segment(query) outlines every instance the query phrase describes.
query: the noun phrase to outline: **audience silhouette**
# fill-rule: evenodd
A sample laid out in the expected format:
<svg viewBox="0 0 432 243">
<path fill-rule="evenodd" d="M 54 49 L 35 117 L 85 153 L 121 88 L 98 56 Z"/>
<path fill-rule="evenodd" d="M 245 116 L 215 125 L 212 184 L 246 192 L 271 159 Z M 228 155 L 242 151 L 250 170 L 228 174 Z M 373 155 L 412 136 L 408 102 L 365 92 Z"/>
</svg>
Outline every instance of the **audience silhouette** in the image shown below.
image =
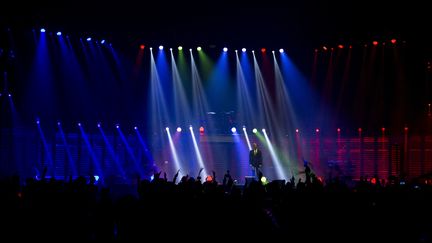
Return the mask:
<svg viewBox="0 0 432 243">
<path fill-rule="evenodd" d="M 241 232 L 255 232 L 270 237 L 281 237 L 294 240 L 320 240 L 332 241 L 375 240 L 386 241 L 403 240 L 411 242 L 431 242 L 431 235 L 429 218 L 432 214 L 430 207 L 432 186 L 428 184 L 400 183 L 393 177 L 388 183 L 375 176 L 373 180 L 363 177 L 352 188 L 337 177 L 324 182 L 305 167 L 306 181 L 292 176 L 289 182 L 272 181 L 266 185 L 258 181 L 252 181 L 246 186 L 236 184 L 229 171 L 224 174 L 222 182 L 218 183 L 215 171 L 201 182 L 201 168 L 196 179 L 186 174 L 176 183 L 180 170 L 175 173 L 172 181 L 168 180 L 165 172 L 155 172 L 151 181 L 147 179 L 140 180 L 135 193 L 113 196 L 111 192 L 125 188 L 110 188 L 98 185 L 94 177 L 79 177 L 62 181 L 46 178 L 46 174 L 38 180 L 29 177 L 22 185 L 18 176 L 0 180 L 0 206 L 2 218 L 1 235 L 8 239 L 23 240 L 30 236 L 35 239 L 110 240 L 145 240 L 149 236 L 144 232 L 164 232 L 173 236 L 186 232 L 196 232 L 216 236 L 222 232 L 223 237 Z M 314 234 L 314 232 L 327 232 L 322 234 Z M 385 227 L 393 229 L 388 231 Z"/>
</svg>

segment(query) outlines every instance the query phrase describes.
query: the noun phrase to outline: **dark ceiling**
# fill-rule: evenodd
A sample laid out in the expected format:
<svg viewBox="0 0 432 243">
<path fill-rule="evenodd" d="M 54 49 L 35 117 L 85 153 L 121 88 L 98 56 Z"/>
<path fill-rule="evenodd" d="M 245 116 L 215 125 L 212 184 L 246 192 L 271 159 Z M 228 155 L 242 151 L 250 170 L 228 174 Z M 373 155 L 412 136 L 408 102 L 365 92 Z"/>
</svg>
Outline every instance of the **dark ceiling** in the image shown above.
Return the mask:
<svg viewBox="0 0 432 243">
<path fill-rule="evenodd" d="M 147 42 L 185 43 L 196 44 L 206 43 L 211 44 L 279 46 L 277 45 L 306 46 L 314 46 L 327 43 L 331 44 L 339 42 L 367 41 L 374 38 L 385 39 L 393 37 L 428 42 L 428 23 L 430 11 L 425 7 L 426 3 L 419 3 L 388 1 L 320 1 L 316 0 L 296 1 L 276 1 L 270 0 L 258 2 L 208 1 L 137 1 L 123 0 L 112 3 L 108 1 L 78 1 L 58 2 L 53 3 L 40 1 L 29 3 L 20 3 L 16 1 L 3 10 L 0 16 L 0 22 L 7 26 L 35 28 L 42 26 L 50 29 L 61 30 L 65 32 L 88 33 L 112 36 L 114 38 L 126 38 L 130 42 L 138 41 Z"/>
</svg>

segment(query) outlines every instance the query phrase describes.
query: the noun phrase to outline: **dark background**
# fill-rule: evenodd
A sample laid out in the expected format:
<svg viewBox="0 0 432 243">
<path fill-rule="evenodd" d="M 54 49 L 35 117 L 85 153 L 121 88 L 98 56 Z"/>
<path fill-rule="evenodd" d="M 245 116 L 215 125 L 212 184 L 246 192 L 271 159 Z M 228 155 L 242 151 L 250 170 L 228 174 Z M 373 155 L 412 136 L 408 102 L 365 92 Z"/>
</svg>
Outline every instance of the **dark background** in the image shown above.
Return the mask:
<svg viewBox="0 0 432 243">
<path fill-rule="evenodd" d="M 141 38 L 145 41 L 167 41 L 197 43 L 206 43 L 238 45 L 272 45 L 313 46 L 341 41 L 355 41 L 387 35 L 426 43 L 430 41 L 428 24 L 430 12 L 426 2 L 402 1 L 319 1 L 315 0 L 299 1 L 243 1 L 239 2 L 229 1 L 116 1 L 112 3 L 107 1 L 85 1 L 80 0 L 59 2 L 40 1 L 34 2 L 14 1 L 3 6 L 0 20 L 4 25 L 37 26 L 68 31 L 109 33 L 115 35 L 119 34 L 133 42 Z"/>
</svg>

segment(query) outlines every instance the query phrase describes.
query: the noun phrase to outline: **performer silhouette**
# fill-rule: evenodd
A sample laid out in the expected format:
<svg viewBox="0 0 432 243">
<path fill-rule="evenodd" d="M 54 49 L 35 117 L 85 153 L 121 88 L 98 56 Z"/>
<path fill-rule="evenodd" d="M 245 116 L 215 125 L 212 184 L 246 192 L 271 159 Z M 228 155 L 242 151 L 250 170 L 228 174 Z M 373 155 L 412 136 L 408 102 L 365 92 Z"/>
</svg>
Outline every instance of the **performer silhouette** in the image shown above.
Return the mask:
<svg viewBox="0 0 432 243">
<path fill-rule="evenodd" d="M 255 143 L 253 143 L 253 147 L 251 151 L 250 149 L 249 156 L 249 164 L 251 165 L 254 176 L 259 180 L 262 175 L 261 169 L 262 165 L 262 153 L 257 144 Z"/>
</svg>

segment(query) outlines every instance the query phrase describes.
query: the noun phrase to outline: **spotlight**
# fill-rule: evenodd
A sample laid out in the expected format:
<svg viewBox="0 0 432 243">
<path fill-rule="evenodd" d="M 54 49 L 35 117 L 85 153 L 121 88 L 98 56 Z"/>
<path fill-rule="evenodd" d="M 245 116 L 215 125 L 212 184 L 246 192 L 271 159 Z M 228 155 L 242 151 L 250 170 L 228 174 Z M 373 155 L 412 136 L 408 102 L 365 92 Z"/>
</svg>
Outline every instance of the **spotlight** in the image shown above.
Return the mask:
<svg viewBox="0 0 432 243">
<path fill-rule="evenodd" d="M 254 50 L 252 50 L 253 55 L 254 54 Z"/>
<path fill-rule="evenodd" d="M 57 36 L 61 36 L 62 33 L 60 31 L 56 33 Z"/>
<path fill-rule="evenodd" d="M 9 93 L 8 96 L 9 97 L 11 97 L 13 95 Z"/>
<path fill-rule="evenodd" d="M 252 131 L 253 133 L 257 133 L 258 131 L 255 127 Z"/>
<path fill-rule="evenodd" d="M 168 49 L 172 52 L 172 48 Z"/>
<path fill-rule="evenodd" d="M 40 120 L 38 118 L 36 121 L 36 124 L 40 125 L 38 124 L 40 124 Z"/>
<path fill-rule="evenodd" d="M 267 131 L 263 128 L 262 131 L 264 133 Z"/>
<path fill-rule="evenodd" d="M 99 182 L 98 181 L 100 177 L 98 175 L 94 175 L 95 182 Z"/>
<path fill-rule="evenodd" d="M 394 44 L 396 44 L 397 40 L 395 39 L 391 39 L 391 43 Z"/>
<path fill-rule="evenodd" d="M 144 44 L 141 44 L 140 47 L 141 50 L 144 50 L 145 46 Z M 102 41 L 101 43 L 103 44 Z"/>
<path fill-rule="evenodd" d="M 79 128 L 81 125 L 80 121 L 78 124 Z"/>
<path fill-rule="evenodd" d="M 148 48 L 151 50 L 152 50 L 152 47 Z"/>
<path fill-rule="evenodd" d="M 339 49 L 343 49 L 345 47 L 341 44 L 339 44 L 338 47 Z"/>
<path fill-rule="evenodd" d="M 159 47 L 159 50 L 163 50 L 164 48 L 161 44 Z"/>
<path fill-rule="evenodd" d="M 337 128 L 337 131 L 338 133 L 342 131 L 341 130 L 340 128 Z"/>
<path fill-rule="evenodd" d="M 261 52 L 264 53 L 266 52 L 266 48 L 261 48 Z"/>
<path fill-rule="evenodd" d="M 319 133 L 320 131 L 320 129 L 318 127 L 315 131 L 317 132 L 315 133 Z"/>
<path fill-rule="evenodd" d="M 60 121 L 56 123 L 58 124 L 56 125 L 61 126 L 61 122 Z"/>
<path fill-rule="evenodd" d="M 182 130 L 182 128 L 181 127 L 177 127 L 177 132 L 181 132 Z"/>
<path fill-rule="evenodd" d="M 362 128 L 358 128 L 358 132 L 362 132 Z"/>
<path fill-rule="evenodd" d="M 116 125 L 116 128 L 119 129 L 119 125 Z"/>
<path fill-rule="evenodd" d="M 99 121 L 97 124 L 98 129 L 99 128 L 101 127 L 101 123 Z"/>
<path fill-rule="evenodd" d="M 273 49 L 272 51 L 273 55 L 275 52 Z"/>
<path fill-rule="evenodd" d="M 267 182 L 268 182 L 266 177 L 262 176 L 264 177 L 261 177 L 261 181 L 263 184 L 267 184 Z"/>
<path fill-rule="evenodd" d="M 298 133 L 299 133 L 299 129 L 295 129 L 295 132 Z"/>
<path fill-rule="evenodd" d="M 236 131 L 236 127 L 232 127 L 231 130 L 232 133 L 236 133 L 237 129 Z"/>
<path fill-rule="evenodd" d="M 45 33 L 46 32 L 45 28 L 41 28 L 40 31 L 41 33 Z"/>
<path fill-rule="evenodd" d="M 90 41 L 93 39 L 90 37 L 89 37 L 85 40 Z"/>
<path fill-rule="evenodd" d="M 405 127 L 404 130 L 407 131 L 408 131 L 408 127 Z"/>
<path fill-rule="evenodd" d="M 242 52 L 246 52 L 246 48 L 242 48 Z"/>
<path fill-rule="evenodd" d="M 138 127 L 136 126 L 134 126 L 134 130 L 138 130 Z"/>
<path fill-rule="evenodd" d="M 205 130 L 203 126 L 202 125 L 199 129 L 199 130 L 201 134 L 204 133 Z"/>
<path fill-rule="evenodd" d="M 189 51 L 192 52 L 192 49 L 190 47 Z"/>
<path fill-rule="evenodd" d="M 374 41 L 371 43 L 375 46 L 379 45 L 378 44 L 378 41 Z"/>
<path fill-rule="evenodd" d="M 169 131 L 169 127 L 164 128 L 167 130 L 165 131 Z"/>
<path fill-rule="evenodd" d="M 201 51 L 203 49 L 200 47 L 201 46 L 197 47 L 197 51 Z"/>
<path fill-rule="evenodd" d="M 191 124 L 189 127 L 190 130 L 193 130 L 193 128 Z M 201 128 L 203 127 L 200 127 L 200 131 L 201 133 Z"/>
<path fill-rule="evenodd" d="M 184 48 L 181 46 L 179 46 L 178 49 L 180 51 Z"/>
<path fill-rule="evenodd" d="M 246 131 L 246 127 L 244 125 L 243 127 L 243 131 Z"/>
<path fill-rule="evenodd" d="M 227 49 L 229 48 L 225 47 L 223 49 L 224 52 L 227 52 L 229 50 Z"/>
<path fill-rule="evenodd" d="M 106 43 L 105 42 L 104 38 L 103 41 L 102 39 L 100 43 L 102 44 Z"/>
<path fill-rule="evenodd" d="M 235 50 L 236 54 L 238 51 L 239 50 Z"/>
<path fill-rule="evenodd" d="M 279 52 L 282 53 L 284 52 L 284 49 L 280 48 L 282 49 L 279 49 Z"/>
<path fill-rule="evenodd" d="M 385 130 L 385 127 L 383 127 L 381 128 L 382 132 L 385 132 L 386 128 Z"/>
</svg>

